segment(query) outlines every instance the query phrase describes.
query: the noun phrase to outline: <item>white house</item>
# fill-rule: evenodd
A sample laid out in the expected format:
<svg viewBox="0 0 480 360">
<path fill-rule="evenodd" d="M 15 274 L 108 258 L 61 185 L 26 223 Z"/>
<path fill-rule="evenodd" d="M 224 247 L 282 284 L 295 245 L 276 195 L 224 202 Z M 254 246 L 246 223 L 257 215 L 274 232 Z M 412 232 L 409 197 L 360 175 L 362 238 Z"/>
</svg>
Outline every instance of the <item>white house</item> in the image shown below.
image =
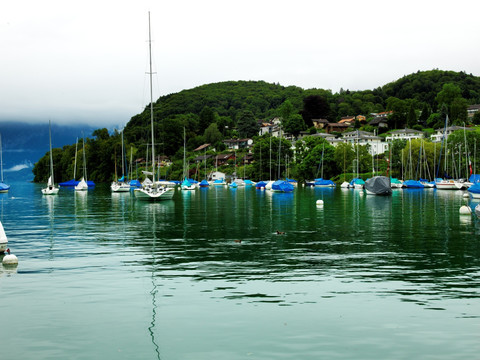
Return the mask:
<svg viewBox="0 0 480 360">
<path fill-rule="evenodd" d="M 388 149 L 388 143 L 384 141 L 381 137 L 373 135 L 373 133 L 361 131 L 353 131 L 348 133 L 343 134 L 343 138 L 344 142 L 352 143 L 350 144 L 364 146 L 368 145 L 368 151 L 372 156 L 385 153 Z"/>
<path fill-rule="evenodd" d="M 431 137 L 432 142 L 441 142 L 445 133 L 445 139 L 448 139 L 448 136 L 457 130 L 473 131 L 476 129 L 472 128 L 456 126 L 449 126 L 451 127 L 435 129 L 436 130 L 435 134 L 432 134 Z"/>
<path fill-rule="evenodd" d="M 401 140 L 419 139 L 424 138 L 424 133 L 421 131 L 409 129 L 400 129 L 402 130 L 397 130 L 391 131 L 389 135 L 386 137 L 386 141 Z"/>
</svg>

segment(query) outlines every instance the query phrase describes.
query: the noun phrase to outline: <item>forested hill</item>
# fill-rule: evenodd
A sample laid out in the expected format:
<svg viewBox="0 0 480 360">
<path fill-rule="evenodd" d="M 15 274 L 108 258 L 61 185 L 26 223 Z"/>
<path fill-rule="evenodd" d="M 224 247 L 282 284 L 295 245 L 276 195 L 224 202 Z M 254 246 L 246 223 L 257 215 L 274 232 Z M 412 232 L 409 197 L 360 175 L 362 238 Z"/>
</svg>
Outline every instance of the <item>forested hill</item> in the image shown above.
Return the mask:
<svg viewBox="0 0 480 360">
<path fill-rule="evenodd" d="M 167 156 L 172 160 L 182 162 L 184 137 L 187 151 L 191 151 L 204 143 L 212 144 L 217 152 L 225 150 L 224 139 L 253 137 L 258 135 L 258 122 L 269 121 L 275 117 L 281 118 L 283 130 L 295 136 L 306 129 L 313 133 L 312 119 L 326 119 L 331 122 L 337 122 L 344 116 L 364 115 L 367 120 L 355 124 L 356 128 L 368 131 L 375 129 L 367 122 L 374 117 L 370 114 L 386 111 L 393 111 L 387 118 L 388 124 L 379 132 L 408 127 L 422 129 L 443 126 L 447 114 L 452 124 L 472 123 L 480 124 L 480 117 L 467 118 L 467 106 L 473 104 L 480 104 L 480 78 L 463 72 L 432 70 L 410 74 L 376 89 L 359 91 L 341 90 L 336 94 L 327 89 L 305 89 L 295 86 L 283 86 L 262 81 L 230 81 L 205 85 L 161 97 L 153 103 L 154 113 L 156 153 Z M 87 139 L 86 150 L 91 178 L 95 181 L 108 181 L 113 178 L 115 159 L 121 152 L 121 140 L 118 132 L 110 134 L 107 129 L 98 129 L 93 133 L 94 139 Z M 148 104 L 143 112 L 132 117 L 124 130 L 125 140 L 128 157 L 139 158 L 146 157 L 148 147 L 151 142 L 150 123 L 150 108 Z M 73 170 L 75 144 L 54 151 L 56 177 L 59 181 L 67 180 Z M 48 176 L 48 159 L 45 155 L 34 167 L 35 181 L 45 181 Z M 192 161 L 197 154 L 191 153 Z M 291 164 L 293 171 L 296 164 Z"/>
<path fill-rule="evenodd" d="M 223 136 L 229 135 L 229 131 L 238 125 L 238 120 L 247 112 L 256 119 L 269 119 L 279 115 L 280 106 L 287 100 L 291 103 L 294 112 L 302 115 L 307 127 L 311 126 L 311 118 L 324 118 L 335 123 L 345 116 L 374 113 L 390 110 L 400 111 L 397 99 L 405 101 L 404 107 L 413 107 L 418 113 L 427 107 L 429 113 L 436 112 L 439 105 L 436 101 L 436 97 L 441 90 L 444 84 L 452 84 L 458 87 L 466 104 L 480 104 L 480 78 L 463 72 L 432 70 L 410 74 L 376 89 L 359 91 L 341 90 L 337 93 L 323 89 L 304 89 L 294 86 L 286 87 L 261 81 L 232 81 L 209 84 L 161 97 L 154 104 L 154 119 L 159 124 L 157 135 L 165 145 L 164 153 L 169 154 L 175 153 L 176 149 L 182 146 L 183 126 L 187 128 L 187 137 L 192 147 L 199 143 L 203 139 L 191 140 L 198 136 L 202 136 L 210 124 L 215 123 Z M 150 129 L 149 106 L 145 111 L 132 117 L 125 130 L 126 137 L 132 142 L 147 142 Z M 322 97 L 324 103 L 307 104 L 312 96 Z M 170 137 L 168 141 L 164 141 L 166 136 Z"/>
</svg>

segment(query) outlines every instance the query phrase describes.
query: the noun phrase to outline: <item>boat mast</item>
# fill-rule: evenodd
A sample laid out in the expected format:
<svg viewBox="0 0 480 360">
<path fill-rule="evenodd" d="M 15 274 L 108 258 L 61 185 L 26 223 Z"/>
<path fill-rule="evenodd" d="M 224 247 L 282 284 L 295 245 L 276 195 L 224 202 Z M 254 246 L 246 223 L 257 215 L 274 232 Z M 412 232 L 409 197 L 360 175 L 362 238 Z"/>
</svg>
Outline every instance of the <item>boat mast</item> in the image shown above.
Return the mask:
<svg viewBox="0 0 480 360">
<path fill-rule="evenodd" d="M 2 184 L 4 180 L 3 179 L 3 155 L 1 139 L 1 133 L 0 136 L 0 164 L 1 180 Z"/>
<path fill-rule="evenodd" d="M 150 16 L 150 12 L 148 12 L 149 35 L 149 65 L 150 95 L 150 110 L 151 124 L 152 146 L 152 164 L 153 184 L 155 184 L 155 162 L 154 139 L 154 134 L 153 113 L 153 92 L 152 87 L 153 89 L 152 78 L 153 73 L 152 71 L 152 67 L 151 44 L 151 35 Z"/>
<path fill-rule="evenodd" d="M 53 162 L 52 148 L 51 135 L 51 120 L 49 120 L 49 139 L 50 157 L 50 166 L 51 174 L 52 186 L 55 182 L 54 181 Z M 2 169 L 2 173 L 3 175 L 3 171 Z M 3 183 L 3 179 L 2 177 L 2 181 Z"/>
</svg>

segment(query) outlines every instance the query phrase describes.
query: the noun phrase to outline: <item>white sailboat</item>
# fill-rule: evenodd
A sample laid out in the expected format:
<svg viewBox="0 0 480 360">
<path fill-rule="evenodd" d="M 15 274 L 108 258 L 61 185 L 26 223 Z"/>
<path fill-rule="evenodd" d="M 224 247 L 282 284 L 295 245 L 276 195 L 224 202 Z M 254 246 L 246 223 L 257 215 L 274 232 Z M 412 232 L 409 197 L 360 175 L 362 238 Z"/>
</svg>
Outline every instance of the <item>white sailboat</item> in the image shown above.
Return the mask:
<svg viewBox="0 0 480 360">
<path fill-rule="evenodd" d="M 55 187 L 54 179 L 53 160 L 52 150 L 51 131 L 51 121 L 49 121 L 49 144 L 50 152 L 49 150 L 50 160 L 50 176 L 47 183 L 47 187 L 41 190 L 43 195 L 54 195 L 58 194 L 59 190 L 59 188 Z"/>
<path fill-rule="evenodd" d="M 88 190 L 87 177 L 86 165 L 85 148 L 85 137 L 83 140 L 83 175 L 79 183 L 75 186 L 75 190 L 78 191 L 84 191 Z"/>
<path fill-rule="evenodd" d="M 152 176 L 153 180 L 151 185 L 143 185 L 142 188 L 136 189 L 134 190 L 134 194 L 137 199 L 142 200 L 154 201 L 157 200 L 164 200 L 173 199 L 174 189 L 172 188 L 161 186 L 155 182 L 155 157 L 154 134 L 153 111 L 153 103 L 152 80 L 152 68 L 151 45 L 150 17 L 150 11 L 149 14 L 148 20 L 149 24 L 149 56 L 150 70 L 149 74 L 150 80 L 150 113 L 151 123 L 152 145 L 152 170 L 153 168 Z"/>
<path fill-rule="evenodd" d="M 124 145 L 123 130 L 121 135 L 122 153 L 122 176 L 121 181 L 119 181 L 115 178 L 115 181 L 112 182 L 111 187 L 111 191 L 114 192 L 128 192 L 130 191 L 130 187 L 129 183 L 125 181 L 125 170 L 124 163 L 125 165 L 124 150 Z M 115 171 L 115 176 L 116 178 L 116 169 Z"/>
<path fill-rule="evenodd" d="M 8 240 L 2 224 L 0 221 L 0 254 L 4 252 L 8 247 Z"/>
<path fill-rule="evenodd" d="M 1 139 L 1 133 L 0 135 L 0 172 L 1 176 L 0 187 L 0 193 L 5 193 L 9 191 L 10 187 L 11 186 L 4 183 L 3 174 L 3 155 Z"/>
</svg>

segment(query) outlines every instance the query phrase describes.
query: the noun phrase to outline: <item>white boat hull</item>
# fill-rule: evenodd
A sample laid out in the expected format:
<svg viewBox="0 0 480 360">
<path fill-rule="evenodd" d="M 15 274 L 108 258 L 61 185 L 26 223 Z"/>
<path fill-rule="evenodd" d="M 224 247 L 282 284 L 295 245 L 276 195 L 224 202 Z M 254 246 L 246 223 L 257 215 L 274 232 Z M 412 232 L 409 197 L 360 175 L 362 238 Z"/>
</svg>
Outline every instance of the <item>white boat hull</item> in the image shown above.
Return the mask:
<svg viewBox="0 0 480 360">
<path fill-rule="evenodd" d="M 130 190 L 130 185 L 125 183 L 112 183 L 111 186 L 111 191 L 114 192 L 129 192 Z"/>
<path fill-rule="evenodd" d="M 59 188 L 53 187 L 48 187 L 41 190 L 43 195 L 57 195 L 59 191 Z"/>
<path fill-rule="evenodd" d="M 175 191 L 173 188 L 146 188 L 144 189 L 134 189 L 134 193 L 135 197 L 139 200 L 151 201 L 162 200 L 168 200 L 172 199 Z"/>
<path fill-rule="evenodd" d="M 438 190 L 457 190 L 461 188 L 461 187 L 459 188 L 455 181 L 451 180 L 443 180 L 445 181 L 441 181 L 435 182 L 435 185 Z"/>
</svg>

